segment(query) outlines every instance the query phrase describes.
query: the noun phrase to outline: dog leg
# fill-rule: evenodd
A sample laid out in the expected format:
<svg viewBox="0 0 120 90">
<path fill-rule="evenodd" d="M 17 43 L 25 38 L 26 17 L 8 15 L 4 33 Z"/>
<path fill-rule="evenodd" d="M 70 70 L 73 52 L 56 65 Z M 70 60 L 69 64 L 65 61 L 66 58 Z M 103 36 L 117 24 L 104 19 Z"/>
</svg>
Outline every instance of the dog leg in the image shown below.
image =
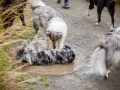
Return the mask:
<svg viewBox="0 0 120 90">
<path fill-rule="evenodd" d="M 91 12 L 88 8 L 87 15 L 88 16 L 90 16 Z"/>
<path fill-rule="evenodd" d="M 114 31 L 114 27 L 112 25 L 110 28 L 110 32 L 113 32 Z"/>
<path fill-rule="evenodd" d="M 114 31 L 114 17 L 115 9 L 112 9 L 108 8 L 109 14 L 110 12 L 112 26 L 111 25 L 110 31 Z"/>
<path fill-rule="evenodd" d="M 106 73 L 105 78 L 108 79 L 108 75 L 110 72 L 110 70 L 107 70 Z"/>
<path fill-rule="evenodd" d="M 97 21 L 95 24 L 97 26 L 98 26 L 100 22 Z"/>
<path fill-rule="evenodd" d="M 50 39 L 47 35 L 46 37 L 46 50 L 49 50 L 49 43 Z"/>
<path fill-rule="evenodd" d="M 111 66 L 112 65 L 108 62 L 110 61 L 106 61 L 106 66 L 107 70 L 105 76 L 106 79 L 108 79 L 108 75 L 110 72 L 110 70 L 109 70 Z"/>
<path fill-rule="evenodd" d="M 63 44 L 64 40 L 59 40 L 58 44 L 58 48 L 61 49 L 63 48 Z"/>
<path fill-rule="evenodd" d="M 98 19 L 96 23 L 94 24 L 97 26 L 98 26 L 101 20 L 101 13 L 104 7 L 105 6 L 101 6 L 97 5 L 97 7 Z"/>
<path fill-rule="evenodd" d="M 108 5 L 107 7 L 111 17 L 111 21 L 112 27 L 111 25 L 110 31 L 114 31 L 114 20 L 115 8 L 115 4 L 111 9 Z"/>
</svg>

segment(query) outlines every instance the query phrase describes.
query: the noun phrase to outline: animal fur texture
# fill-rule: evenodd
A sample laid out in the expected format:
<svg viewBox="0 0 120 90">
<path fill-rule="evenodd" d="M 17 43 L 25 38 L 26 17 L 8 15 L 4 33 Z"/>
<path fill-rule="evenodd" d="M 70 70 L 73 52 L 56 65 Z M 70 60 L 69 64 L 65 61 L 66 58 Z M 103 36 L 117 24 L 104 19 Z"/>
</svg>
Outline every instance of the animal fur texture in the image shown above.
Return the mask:
<svg viewBox="0 0 120 90">
<path fill-rule="evenodd" d="M 65 45 L 62 49 L 55 51 L 57 50 L 53 51 L 42 50 L 40 49 L 36 50 L 35 48 L 31 47 L 31 49 L 28 45 L 26 48 L 22 49 L 17 52 L 17 57 L 22 58 L 21 64 L 22 63 L 27 63 L 27 62 L 31 65 L 45 65 L 60 64 L 67 64 L 73 62 L 73 61 L 75 58 L 75 54 L 74 52 L 69 46 Z"/>
<path fill-rule="evenodd" d="M 23 45 L 17 47 L 16 50 L 16 54 L 17 52 L 16 57 L 18 59 L 22 59 L 22 62 L 20 63 L 24 63 L 28 62 L 31 65 L 44 65 L 59 64 L 67 64 L 72 62 L 75 58 L 75 56 L 76 56 L 74 51 L 69 46 L 65 45 L 64 46 L 62 49 L 54 50 L 56 49 L 52 50 L 54 49 L 50 50 L 46 50 L 46 48 L 44 40 L 40 40 L 42 39 L 40 38 L 39 37 L 37 41 L 35 36 L 34 38 L 31 42 L 30 40 L 29 43 L 25 40 L 24 39 Z"/>
<path fill-rule="evenodd" d="M 33 26 L 36 31 L 36 33 L 41 30 L 43 29 L 45 32 L 47 37 L 46 42 L 48 49 L 49 47 L 48 43 L 51 39 L 53 46 L 54 50 L 56 48 L 61 49 L 63 48 L 63 44 L 67 33 L 67 26 L 63 19 L 62 18 L 54 9 L 50 7 L 45 5 L 45 3 L 40 0 L 35 0 L 31 2 L 31 7 L 33 11 L 34 15 L 33 22 Z"/>
<path fill-rule="evenodd" d="M 120 30 L 120 27 L 116 29 L 116 32 L 110 32 L 104 35 L 104 36 L 100 41 L 98 45 L 94 51 L 91 57 L 91 61 L 93 66 L 93 69 L 101 75 L 106 77 L 107 78 L 108 78 L 108 74 L 110 71 L 110 67 L 114 65 L 117 65 L 120 61 L 120 32 L 117 31 Z"/>
<path fill-rule="evenodd" d="M 90 3 L 88 13 L 88 17 L 90 14 L 90 9 L 91 11 L 94 7 L 95 4 L 97 7 L 97 11 L 98 17 L 96 21 L 95 25 L 99 25 L 99 24 L 101 20 L 101 16 L 102 10 L 105 8 L 103 7 L 107 7 L 108 10 L 110 14 L 111 18 L 111 26 L 110 31 L 113 31 L 114 29 L 114 18 L 115 8 L 116 0 L 90 0 Z"/>
</svg>

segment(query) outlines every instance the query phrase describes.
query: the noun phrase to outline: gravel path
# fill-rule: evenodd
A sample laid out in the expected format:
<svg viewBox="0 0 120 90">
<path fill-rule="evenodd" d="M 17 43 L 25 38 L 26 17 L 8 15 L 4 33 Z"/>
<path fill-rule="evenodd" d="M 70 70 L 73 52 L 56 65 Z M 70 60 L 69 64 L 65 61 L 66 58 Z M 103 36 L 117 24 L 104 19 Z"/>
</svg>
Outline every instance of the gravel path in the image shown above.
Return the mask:
<svg viewBox="0 0 120 90">
<path fill-rule="evenodd" d="M 57 4 L 56 1 L 58 0 L 42 0 L 44 1 L 46 5 L 53 7 L 54 9 L 60 13 L 67 24 L 68 26 L 68 34 L 66 40 L 66 44 L 68 44 L 75 48 L 75 50 L 79 51 L 81 53 L 85 56 L 85 61 L 78 70 L 70 74 L 68 74 L 60 76 L 44 76 L 47 77 L 47 81 L 45 82 L 39 82 L 36 84 L 32 85 L 28 85 L 26 88 L 26 90 L 31 90 L 29 89 L 34 88 L 34 90 L 120 90 L 120 76 L 119 78 L 120 72 L 120 68 L 118 67 L 114 69 L 111 70 L 111 74 L 108 76 L 111 77 L 107 80 L 100 76 L 94 73 L 91 67 L 90 60 L 90 55 L 91 55 L 93 51 L 97 40 L 103 35 L 108 32 L 111 25 L 111 21 L 110 16 L 106 8 L 105 7 L 102 13 L 102 20 L 99 26 L 95 26 L 95 20 L 97 16 L 96 11 L 96 6 L 89 17 L 87 15 L 87 10 L 89 3 L 84 0 L 70 0 L 70 9 L 63 9 L 61 8 L 63 4 L 63 0 L 61 4 Z M 115 27 L 116 27 L 120 26 L 120 11 L 118 8 L 115 15 Z M 47 82 L 49 82 L 49 87 L 45 87 L 43 84 Z M 37 76 L 36 79 L 38 78 Z"/>
</svg>

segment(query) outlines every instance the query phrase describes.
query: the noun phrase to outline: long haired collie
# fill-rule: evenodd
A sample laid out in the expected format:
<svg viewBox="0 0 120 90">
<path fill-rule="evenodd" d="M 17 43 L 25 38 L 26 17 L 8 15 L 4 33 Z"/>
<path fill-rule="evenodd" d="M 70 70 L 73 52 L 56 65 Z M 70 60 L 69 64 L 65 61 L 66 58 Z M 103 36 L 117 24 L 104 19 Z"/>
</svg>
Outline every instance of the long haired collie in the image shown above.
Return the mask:
<svg viewBox="0 0 120 90">
<path fill-rule="evenodd" d="M 67 33 L 67 26 L 65 22 L 62 18 L 54 9 L 50 7 L 45 5 L 45 3 L 40 0 L 33 0 L 31 3 L 31 7 L 33 11 L 34 15 L 33 22 L 33 26 L 36 31 L 36 33 L 42 29 L 44 29 L 44 33 L 45 32 L 47 37 L 46 40 L 47 46 L 49 49 L 49 41 L 52 41 L 53 47 L 53 49 L 58 48 L 58 49 L 62 49 L 63 48 L 63 44 Z"/>
<path fill-rule="evenodd" d="M 118 28 L 117 28 L 115 32 L 110 32 L 104 35 L 100 41 L 98 45 L 94 51 L 91 57 L 91 61 L 93 66 L 93 69 L 101 75 L 106 77 L 107 79 L 108 77 L 108 73 L 110 73 L 110 67 L 114 65 L 117 65 L 120 61 L 120 27 Z"/>
</svg>

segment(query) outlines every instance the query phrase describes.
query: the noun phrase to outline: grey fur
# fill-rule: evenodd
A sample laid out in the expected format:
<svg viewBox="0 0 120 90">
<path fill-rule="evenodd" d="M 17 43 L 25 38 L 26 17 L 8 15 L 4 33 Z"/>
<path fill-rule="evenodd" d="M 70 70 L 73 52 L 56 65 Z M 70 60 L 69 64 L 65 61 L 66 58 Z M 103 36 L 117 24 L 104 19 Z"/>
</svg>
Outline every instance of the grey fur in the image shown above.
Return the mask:
<svg viewBox="0 0 120 90">
<path fill-rule="evenodd" d="M 31 64 L 32 65 L 44 65 L 59 64 L 67 64 L 73 62 L 73 61 L 75 58 L 75 54 L 73 50 L 68 46 L 65 45 L 63 49 L 55 51 L 40 50 L 39 48 L 38 50 L 32 49 L 28 49 L 28 47 L 24 49 L 24 52 L 23 49 L 18 51 L 17 56 L 18 57 L 23 58 L 21 63 L 23 63 L 27 62 Z"/>
<path fill-rule="evenodd" d="M 47 30 L 48 24 L 49 26 L 49 21 L 52 19 L 50 18 L 57 17 L 61 18 L 61 16 L 52 8 L 48 6 L 40 6 L 42 7 L 38 7 L 33 10 L 34 15 L 33 22 L 33 26 L 36 31 L 38 31 L 38 27 L 40 30 L 40 27 L 43 27 L 45 31 L 46 28 Z M 37 29 L 36 30 L 36 28 L 37 28 Z"/>
<path fill-rule="evenodd" d="M 106 34 L 105 35 L 100 42 L 98 46 L 106 50 L 106 60 L 109 61 L 110 64 L 114 64 L 113 63 L 112 59 L 113 61 L 113 56 L 116 51 L 120 51 L 120 32 L 110 32 Z"/>
<path fill-rule="evenodd" d="M 97 46 L 92 55 L 91 60 L 94 70 L 100 74 L 104 76 L 106 77 L 104 78 L 108 78 L 108 74 L 110 71 L 108 70 L 112 67 L 110 66 L 117 65 L 120 61 L 120 32 L 110 32 L 104 35 L 104 36 L 99 42 Z"/>
</svg>

